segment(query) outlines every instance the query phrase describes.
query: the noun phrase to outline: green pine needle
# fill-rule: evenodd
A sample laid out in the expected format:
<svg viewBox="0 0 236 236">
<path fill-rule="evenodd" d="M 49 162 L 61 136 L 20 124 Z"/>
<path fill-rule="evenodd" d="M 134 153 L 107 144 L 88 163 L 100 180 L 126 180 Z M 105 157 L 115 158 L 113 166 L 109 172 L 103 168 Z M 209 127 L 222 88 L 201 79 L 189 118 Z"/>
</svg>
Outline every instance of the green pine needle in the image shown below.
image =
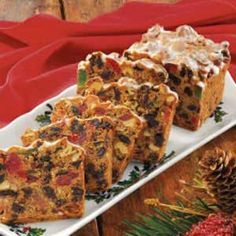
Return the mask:
<svg viewBox="0 0 236 236">
<path fill-rule="evenodd" d="M 46 231 L 46 229 L 38 228 L 33 228 L 26 226 L 22 225 L 12 224 L 13 225 L 9 225 L 10 229 L 10 231 L 14 232 L 16 235 L 21 236 L 43 236 Z"/>
<path fill-rule="evenodd" d="M 224 110 L 223 112 L 223 108 L 220 106 L 224 103 L 222 101 L 219 106 L 218 105 L 216 109 L 213 113 L 212 116 L 213 116 L 216 123 L 222 122 L 223 120 L 223 116 L 227 115 L 227 114 Z"/>
<path fill-rule="evenodd" d="M 124 223 L 127 227 L 127 231 L 125 235 L 128 236 L 141 236 L 145 235 L 150 236 L 156 236 L 154 235 L 161 236 L 181 236 L 185 235 L 185 233 L 189 231 L 192 226 L 200 221 L 204 220 L 205 217 L 200 215 L 195 215 L 191 213 L 179 211 L 177 209 L 167 208 L 169 209 L 164 209 L 156 207 L 152 208 L 152 213 L 146 214 L 139 214 L 134 221 L 125 220 Z M 194 203 L 193 210 L 201 212 L 208 213 L 206 214 L 214 213 L 216 209 L 214 205 L 210 205 L 202 199 L 197 199 Z M 184 202 L 179 201 L 179 202 L 176 206 L 183 208 L 183 210 L 188 208 Z"/>
<path fill-rule="evenodd" d="M 28 231 L 30 232 L 26 235 L 29 236 L 41 236 L 47 231 L 45 229 L 37 228 L 32 228 Z"/>
<path fill-rule="evenodd" d="M 44 126 L 50 124 L 51 122 L 51 115 L 53 108 L 51 104 L 46 104 L 46 106 L 50 109 L 48 110 L 47 110 L 42 114 L 37 115 L 35 120 L 39 123 L 40 126 Z"/>
</svg>

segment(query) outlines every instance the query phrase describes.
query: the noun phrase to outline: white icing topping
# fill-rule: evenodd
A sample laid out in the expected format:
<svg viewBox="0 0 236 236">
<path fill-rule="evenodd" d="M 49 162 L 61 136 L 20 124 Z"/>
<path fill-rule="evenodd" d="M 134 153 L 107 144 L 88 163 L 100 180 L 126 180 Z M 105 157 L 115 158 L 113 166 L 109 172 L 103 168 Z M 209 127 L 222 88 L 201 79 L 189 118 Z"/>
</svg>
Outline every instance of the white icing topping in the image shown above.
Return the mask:
<svg viewBox="0 0 236 236">
<path fill-rule="evenodd" d="M 109 57 L 117 61 L 120 61 L 121 59 L 119 54 L 115 52 L 111 53 L 106 56 Z"/>
<path fill-rule="evenodd" d="M 201 77 L 207 77 L 208 73 L 218 74 L 220 70 L 225 64 L 225 56 L 221 53 L 224 49 L 228 54 L 228 49 L 229 43 L 225 41 L 218 43 L 214 43 L 212 40 L 204 38 L 204 36 L 198 34 L 192 27 L 185 25 L 179 27 L 174 31 L 167 31 L 158 25 L 156 25 L 149 29 L 146 34 L 143 34 L 142 41 L 134 43 L 127 51 L 128 53 L 135 54 L 143 54 L 151 58 L 156 62 L 164 64 L 174 64 L 179 66 L 184 65 L 192 70 L 193 74 L 196 78 L 195 79 L 199 77 L 199 72 L 201 73 Z"/>
<path fill-rule="evenodd" d="M 138 63 L 142 64 L 147 67 L 150 68 L 161 68 L 159 67 L 158 67 L 156 63 L 155 63 L 149 59 L 144 58 L 139 60 L 138 60 L 134 62 L 134 64 L 138 64 Z"/>
<path fill-rule="evenodd" d="M 85 60 L 87 61 L 91 60 L 89 59 L 94 55 L 98 55 L 96 54 L 100 55 L 100 56 L 102 60 L 102 61 L 106 61 L 105 60 L 107 56 L 107 55 L 100 51 L 96 52 L 94 52 L 90 54 L 87 55 Z"/>
<path fill-rule="evenodd" d="M 78 68 L 76 69 L 81 70 L 85 70 L 88 64 L 88 61 L 80 61 L 78 64 Z"/>
<path fill-rule="evenodd" d="M 198 81 L 197 86 L 202 88 L 203 90 L 205 87 L 205 83 L 201 82 L 203 81 Z"/>
<path fill-rule="evenodd" d="M 131 88 L 137 89 L 139 88 L 139 84 L 133 79 L 128 77 L 121 77 L 118 81 L 118 83 Z"/>
<path fill-rule="evenodd" d="M 148 29 L 148 34 L 144 34 L 142 38 L 142 40 L 148 40 L 156 38 L 160 33 L 161 32 L 165 29 L 164 28 L 157 24 L 158 25 L 155 25 L 152 27 Z"/>
</svg>

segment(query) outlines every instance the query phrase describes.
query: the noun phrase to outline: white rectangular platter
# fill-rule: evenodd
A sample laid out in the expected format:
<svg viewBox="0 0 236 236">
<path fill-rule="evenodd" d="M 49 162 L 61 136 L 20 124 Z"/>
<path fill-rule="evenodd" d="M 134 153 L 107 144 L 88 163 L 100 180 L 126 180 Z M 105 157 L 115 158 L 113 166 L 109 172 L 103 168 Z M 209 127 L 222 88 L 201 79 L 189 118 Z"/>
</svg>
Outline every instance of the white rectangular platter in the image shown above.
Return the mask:
<svg viewBox="0 0 236 236">
<path fill-rule="evenodd" d="M 228 72 L 226 78 L 226 82 L 222 108 L 227 113 L 223 118 L 223 122 L 216 123 L 213 118 L 209 118 L 205 123 L 200 130 L 193 132 L 174 126 L 172 129 L 166 153 L 168 154 L 174 150 L 175 154 L 173 156 L 154 168 L 150 173 L 143 176 L 136 182 L 115 196 L 109 198 L 98 204 L 93 200 L 86 200 L 86 210 L 84 215 L 81 219 L 64 220 L 49 222 L 45 222 L 29 224 L 30 227 L 42 228 L 46 230 L 43 235 L 48 236 L 66 236 L 71 234 L 101 214 L 149 181 L 185 157 L 196 149 L 203 145 L 222 133 L 229 129 L 236 124 L 236 106 L 235 102 L 236 96 L 236 86 L 232 78 Z M 21 144 L 20 137 L 26 128 L 37 128 L 38 125 L 34 118 L 39 114 L 43 114 L 46 109 L 46 104 L 49 103 L 53 105 L 59 98 L 76 95 L 76 87 L 72 86 L 67 89 L 57 96 L 46 101 L 38 106 L 30 112 L 21 116 L 5 127 L 0 130 L 0 148 L 7 148 L 8 146 Z M 0 235 L 12 236 L 16 236 L 16 234 L 10 230 L 8 226 L 0 224 Z M 124 175 L 123 180 L 129 178 L 129 174 L 137 165 L 141 170 L 143 165 L 136 163 L 130 163 Z"/>
</svg>

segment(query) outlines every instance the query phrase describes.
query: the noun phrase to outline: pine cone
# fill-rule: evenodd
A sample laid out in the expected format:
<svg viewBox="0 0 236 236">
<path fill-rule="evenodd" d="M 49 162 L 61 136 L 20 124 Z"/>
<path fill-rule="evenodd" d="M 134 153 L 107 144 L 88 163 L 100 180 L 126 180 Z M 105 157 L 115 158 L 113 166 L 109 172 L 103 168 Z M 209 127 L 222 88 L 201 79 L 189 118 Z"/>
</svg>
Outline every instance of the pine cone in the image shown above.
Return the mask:
<svg viewBox="0 0 236 236">
<path fill-rule="evenodd" d="M 234 234 L 234 227 L 233 222 L 231 218 L 225 215 L 219 213 L 217 214 L 213 214 L 209 215 L 207 219 L 192 226 L 192 228 L 184 235 L 187 236 L 233 236 Z"/>
<path fill-rule="evenodd" d="M 210 151 L 205 152 L 203 157 L 199 163 L 202 177 L 205 182 L 207 186 L 208 192 L 216 199 L 217 203 L 222 210 L 226 212 L 231 213 L 236 210 L 236 156 L 233 156 L 231 152 L 227 152 L 217 148 L 217 149 Z"/>
</svg>

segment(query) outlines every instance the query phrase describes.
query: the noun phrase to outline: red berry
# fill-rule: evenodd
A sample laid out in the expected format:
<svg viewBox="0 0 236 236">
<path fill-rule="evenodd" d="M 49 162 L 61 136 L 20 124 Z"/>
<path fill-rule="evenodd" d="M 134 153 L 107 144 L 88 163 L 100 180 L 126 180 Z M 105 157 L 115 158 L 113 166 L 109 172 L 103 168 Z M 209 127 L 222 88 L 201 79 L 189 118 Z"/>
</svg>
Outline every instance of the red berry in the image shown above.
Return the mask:
<svg viewBox="0 0 236 236">
<path fill-rule="evenodd" d="M 124 114 L 118 118 L 122 119 L 120 120 L 127 121 L 128 120 L 133 116 L 129 113 L 125 114 Z"/>
<path fill-rule="evenodd" d="M 27 233 L 30 229 L 30 227 L 23 227 L 22 231 L 25 233 Z"/>
<path fill-rule="evenodd" d="M 234 234 L 234 229 L 233 220 L 229 217 L 223 214 L 217 213 L 219 214 L 213 214 L 209 215 L 207 219 L 198 223 L 198 224 L 193 225 L 190 231 L 185 234 L 185 236 L 233 236 Z"/>
<path fill-rule="evenodd" d="M 111 67 L 117 74 L 121 74 L 121 69 L 118 63 L 114 60 L 110 58 L 106 58 L 106 62 L 107 66 Z"/>
<path fill-rule="evenodd" d="M 86 134 L 82 132 L 82 133 L 78 135 L 79 134 L 71 134 L 69 137 L 68 135 L 68 140 L 72 143 L 82 145 L 86 140 Z"/>
<path fill-rule="evenodd" d="M 61 186 L 70 185 L 73 179 L 74 179 L 79 176 L 78 175 L 78 174 L 74 172 L 70 171 L 69 171 L 67 175 L 62 175 L 57 177 L 56 181 L 59 186 Z"/>
<path fill-rule="evenodd" d="M 6 159 L 5 163 L 6 169 L 9 174 L 16 174 L 16 172 L 20 172 L 19 171 L 22 167 L 22 163 L 20 157 L 15 153 L 9 153 Z"/>
<path fill-rule="evenodd" d="M 177 65 L 169 63 L 168 63 L 164 65 L 165 69 L 170 73 L 172 73 L 176 74 L 178 70 L 178 69 Z"/>
<path fill-rule="evenodd" d="M 5 163 L 6 169 L 9 174 L 10 175 L 14 175 L 24 179 L 27 178 L 27 175 L 25 170 L 24 169 L 23 163 L 19 156 L 15 153 L 9 153 L 5 161 Z"/>
<path fill-rule="evenodd" d="M 68 140 L 73 143 L 76 144 L 78 143 L 79 137 L 77 134 L 70 134 L 72 135 L 68 136 Z"/>
<path fill-rule="evenodd" d="M 77 107 L 78 111 L 78 115 L 79 113 L 80 115 L 84 113 L 86 111 L 87 107 L 87 105 L 85 104 L 83 104 Z"/>
<path fill-rule="evenodd" d="M 191 118 L 191 122 L 195 125 L 197 125 L 199 121 L 199 118 L 194 116 L 194 117 Z"/>
<path fill-rule="evenodd" d="M 98 115 L 104 115 L 106 112 L 105 108 L 100 107 L 96 107 L 95 110 L 95 114 Z"/>
</svg>

